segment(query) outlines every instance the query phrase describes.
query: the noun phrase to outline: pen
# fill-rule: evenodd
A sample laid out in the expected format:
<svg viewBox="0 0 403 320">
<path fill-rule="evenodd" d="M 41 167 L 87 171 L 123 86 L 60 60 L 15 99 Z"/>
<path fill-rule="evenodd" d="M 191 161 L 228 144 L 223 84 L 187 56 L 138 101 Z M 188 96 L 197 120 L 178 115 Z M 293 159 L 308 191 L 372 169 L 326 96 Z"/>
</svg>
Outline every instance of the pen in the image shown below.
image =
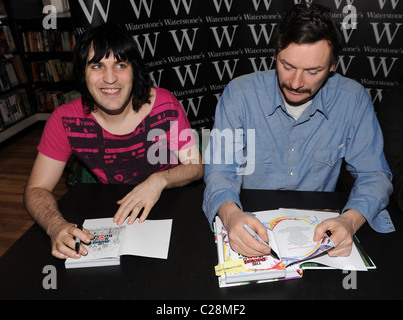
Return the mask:
<svg viewBox="0 0 403 320">
<path fill-rule="evenodd" d="M 75 237 L 75 249 L 76 253 L 78 253 L 80 249 L 81 240 L 77 237 Z M 83 229 L 83 226 L 82 225 L 78 225 L 80 226 L 76 226 L 81 230 Z"/>
<path fill-rule="evenodd" d="M 268 243 L 267 243 L 262 239 L 259 236 L 256 232 L 249 227 L 249 225 L 245 224 L 244 223 L 244 227 L 247 232 L 251 235 L 258 241 L 263 244 L 267 246 L 271 249 L 270 255 L 272 255 L 275 259 L 280 260 L 281 260 L 276 252 L 270 247 Z"/>
</svg>

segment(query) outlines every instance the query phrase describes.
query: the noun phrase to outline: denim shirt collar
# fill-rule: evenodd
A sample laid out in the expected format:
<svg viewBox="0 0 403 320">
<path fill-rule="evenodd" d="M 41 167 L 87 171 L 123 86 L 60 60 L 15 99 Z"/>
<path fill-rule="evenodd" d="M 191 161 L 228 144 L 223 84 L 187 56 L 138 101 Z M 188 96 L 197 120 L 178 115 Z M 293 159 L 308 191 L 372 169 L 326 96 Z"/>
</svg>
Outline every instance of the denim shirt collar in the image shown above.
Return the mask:
<svg viewBox="0 0 403 320">
<path fill-rule="evenodd" d="M 330 77 L 322 87 L 319 91 L 314 98 L 312 103 L 308 109 L 308 117 L 312 116 L 318 111 L 326 117 L 326 119 L 329 119 L 328 112 L 326 105 L 326 100 L 325 98 L 328 84 L 331 79 Z M 270 116 L 274 114 L 280 107 L 286 113 L 286 108 L 278 84 L 278 79 L 277 72 L 274 72 L 274 76 L 273 78 L 274 84 L 272 87 L 273 92 L 269 95 L 274 98 L 274 102 L 271 106 L 272 110 L 267 114 Z"/>
</svg>

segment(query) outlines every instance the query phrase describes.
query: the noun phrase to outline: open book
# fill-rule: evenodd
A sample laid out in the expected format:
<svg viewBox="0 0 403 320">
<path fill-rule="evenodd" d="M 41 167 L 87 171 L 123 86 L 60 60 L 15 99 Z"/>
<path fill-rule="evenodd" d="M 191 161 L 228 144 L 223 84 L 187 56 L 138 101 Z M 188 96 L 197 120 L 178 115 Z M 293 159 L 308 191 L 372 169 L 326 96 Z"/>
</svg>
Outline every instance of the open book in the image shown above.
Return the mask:
<svg viewBox="0 0 403 320">
<path fill-rule="evenodd" d="M 83 227 L 96 237 L 85 247 L 88 251 L 88 256 L 83 256 L 79 259 L 68 258 L 65 262 L 66 269 L 73 268 L 120 265 L 120 256 L 125 255 L 133 255 L 163 259 L 167 259 L 172 225 L 172 219 L 162 220 L 146 220 L 142 223 L 138 223 L 138 218 L 131 226 L 126 223 L 120 226 L 113 222 L 113 218 L 105 218 L 101 219 L 89 219 L 84 221 Z"/>
<path fill-rule="evenodd" d="M 369 267 L 354 243 L 351 254 L 347 257 L 329 257 L 326 252 L 335 246 L 327 234 L 318 242 L 313 242 L 314 231 L 317 225 L 324 220 L 338 216 L 336 212 L 287 209 L 279 209 L 252 213 L 266 226 L 269 239 L 269 244 L 279 256 L 280 261 L 271 256 L 249 257 L 242 256 L 231 249 L 226 229 L 217 215 L 215 225 L 219 263 L 216 267 L 216 274 L 219 278 L 220 287 L 236 285 L 253 281 L 289 279 L 302 277 L 303 269 L 309 269 L 330 268 L 346 270 L 366 271 Z M 371 268 L 375 267 L 370 260 Z"/>
</svg>

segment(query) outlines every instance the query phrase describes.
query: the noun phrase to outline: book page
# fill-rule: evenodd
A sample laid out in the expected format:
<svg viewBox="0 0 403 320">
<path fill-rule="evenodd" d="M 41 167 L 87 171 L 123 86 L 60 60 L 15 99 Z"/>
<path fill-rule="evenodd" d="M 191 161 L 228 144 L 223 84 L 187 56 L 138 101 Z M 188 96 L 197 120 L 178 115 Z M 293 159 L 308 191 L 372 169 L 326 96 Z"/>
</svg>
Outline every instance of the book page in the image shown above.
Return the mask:
<svg viewBox="0 0 403 320">
<path fill-rule="evenodd" d="M 233 277 L 240 276 L 242 280 L 255 278 L 257 279 L 261 276 L 258 274 L 263 274 L 261 279 L 266 279 L 283 277 L 285 276 L 284 265 L 281 261 L 274 258 L 270 255 L 254 257 L 246 257 L 236 252 L 231 248 L 227 231 L 223 225 L 221 220 L 217 215 L 215 222 L 215 229 L 217 240 L 217 246 L 219 262 L 219 265 L 224 265 L 230 262 L 243 261 L 243 266 L 242 270 L 231 271 L 230 273 L 226 272 L 226 281 L 232 282 L 236 280 L 231 280 L 227 277 Z M 273 249 L 277 249 L 272 241 Z M 270 232 L 268 232 L 269 238 L 272 236 Z M 268 275 L 272 273 L 272 276 Z M 248 278 L 249 274 L 251 278 Z"/>
<path fill-rule="evenodd" d="M 103 219 L 96 219 L 86 220 L 82 226 L 95 236 L 90 245 L 86 246 L 89 253 L 86 257 L 90 259 L 95 259 L 109 257 L 118 257 L 118 253 L 121 242 L 125 233 L 126 225 L 119 226 L 113 222 L 113 219 L 109 218 Z"/>
<path fill-rule="evenodd" d="M 162 220 L 146 220 L 142 223 L 139 223 L 137 218 L 132 225 L 128 225 L 125 221 L 126 232 L 119 251 L 119 255 L 133 255 L 156 258 L 167 259 L 168 255 L 171 232 L 172 224 L 172 219 Z"/>
<path fill-rule="evenodd" d="M 140 224 L 137 219 L 133 225 L 128 225 L 127 220 L 120 226 L 113 222 L 113 218 L 102 218 L 98 219 L 88 219 L 84 221 L 83 227 L 96 237 L 87 245 L 83 244 L 88 251 L 88 255 L 77 259 L 68 258 L 65 265 L 72 268 L 80 265 L 85 266 L 110 265 L 116 261 L 120 261 L 120 256 L 126 254 L 157 258 L 167 259 L 172 225 L 172 220 L 148 220 Z"/>
<path fill-rule="evenodd" d="M 227 231 L 223 225 L 221 228 L 221 234 L 223 245 L 223 249 L 224 261 L 236 260 L 243 259 L 246 271 L 244 272 L 253 272 L 275 270 L 284 270 L 284 265 L 281 261 L 277 260 L 270 255 L 253 257 L 247 257 L 240 254 L 231 249 L 229 241 Z M 276 250 L 277 248 L 274 243 L 274 240 L 271 243 L 273 250 Z M 272 233 L 268 233 L 269 239 Z"/>
<path fill-rule="evenodd" d="M 88 249 L 88 254 L 85 258 L 92 259 L 96 259 L 110 257 L 117 257 L 120 245 L 125 232 L 125 226 L 119 226 L 121 227 L 104 228 L 88 229 L 89 232 L 95 236 L 94 241 L 93 239 L 89 245 L 83 245 Z"/>
<path fill-rule="evenodd" d="M 332 257 L 328 255 L 323 255 L 309 259 L 309 262 L 317 263 L 334 268 L 342 270 L 365 271 L 369 270 L 365 265 L 355 245 L 353 245 L 351 253 L 348 257 Z M 316 268 L 311 268 L 314 269 Z"/>
<path fill-rule="evenodd" d="M 313 241 L 314 233 L 316 226 L 322 221 L 337 216 L 339 213 L 329 212 L 322 212 L 287 209 L 280 209 L 275 211 L 255 212 L 256 217 L 259 218 L 266 227 L 273 232 L 279 252 L 278 252 L 283 262 L 287 265 L 300 261 L 305 260 L 318 255 L 334 247 L 334 245 L 328 236 L 326 235 L 318 242 Z"/>
<path fill-rule="evenodd" d="M 88 251 L 88 256 L 82 256 L 77 260 L 69 258 L 67 262 L 71 264 L 78 263 L 84 263 L 102 259 L 118 259 L 118 251 L 125 232 L 125 226 L 118 226 L 114 223 L 112 218 L 108 218 L 104 219 L 96 219 L 86 220 L 82 226 L 95 236 L 89 245 L 82 244 Z"/>
</svg>

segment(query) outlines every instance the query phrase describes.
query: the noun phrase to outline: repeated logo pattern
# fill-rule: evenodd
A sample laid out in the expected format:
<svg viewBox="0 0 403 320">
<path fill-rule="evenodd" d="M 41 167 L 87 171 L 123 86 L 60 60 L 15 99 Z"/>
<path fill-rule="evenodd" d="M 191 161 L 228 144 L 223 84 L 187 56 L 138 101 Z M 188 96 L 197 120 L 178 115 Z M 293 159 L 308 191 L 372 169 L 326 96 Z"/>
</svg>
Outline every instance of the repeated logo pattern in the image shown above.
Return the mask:
<svg viewBox="0 0 403 320">
<path fill-rule="evenodd" d="M 76 34 L 82 34 L 89 26 L 111 21 L 115 21 L 124 24 L 132 33 L 155 84 L 171 91 L 183 105 L 192 127 L 196 129 L 211 128 L 213 123 L 216 104 L 227 83 L 235 77 L 256 71 L 261 71 L 275 68 L 272 40 L 274 30 L 284 14 L 288 10 L 295 4 L 301 2 L 316 3 L 329 7 L 334 13 L 334 17 L 340 24 L 344 40 L 344 48 L 336 67 L 337 72 L 356 80 L 365 86 L 376 107 L 381 100 L 386 90 L 397 83 L 403 75 L 403 0 L 118 0 L 79 0 L 70 2 Z"/>
</svg>

